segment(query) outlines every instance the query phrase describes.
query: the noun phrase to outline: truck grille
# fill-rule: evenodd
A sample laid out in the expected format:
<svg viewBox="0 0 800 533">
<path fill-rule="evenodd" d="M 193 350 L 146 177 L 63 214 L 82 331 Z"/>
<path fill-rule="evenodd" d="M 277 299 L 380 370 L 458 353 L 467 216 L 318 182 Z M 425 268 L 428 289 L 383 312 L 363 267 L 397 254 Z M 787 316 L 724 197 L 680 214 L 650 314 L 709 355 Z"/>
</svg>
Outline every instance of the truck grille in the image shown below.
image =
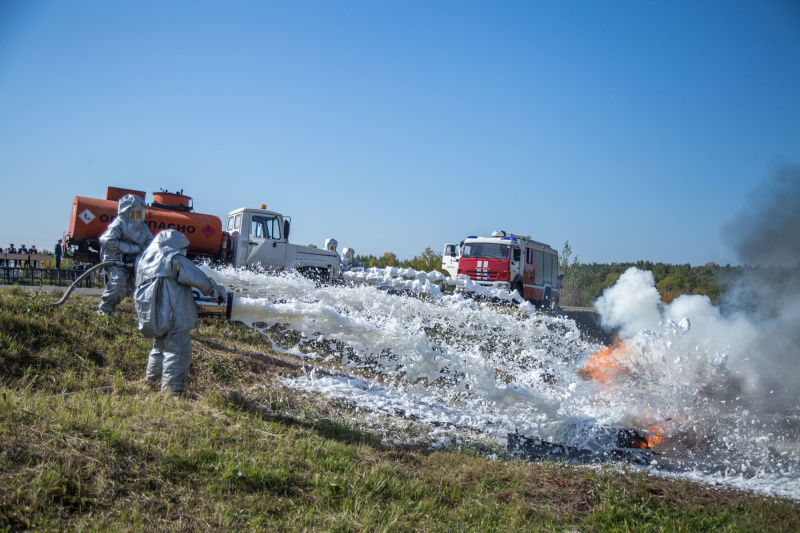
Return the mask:
<svg viewBox="0 0 800 533">
<path fill-rule="evenodd" d="M 499 279 L 499 274 L 496 272 L 488 272 L 484 270 L 467 270 L 466 273 L 470 279 L 480 281 L 495 281 Z"/>
</svg>

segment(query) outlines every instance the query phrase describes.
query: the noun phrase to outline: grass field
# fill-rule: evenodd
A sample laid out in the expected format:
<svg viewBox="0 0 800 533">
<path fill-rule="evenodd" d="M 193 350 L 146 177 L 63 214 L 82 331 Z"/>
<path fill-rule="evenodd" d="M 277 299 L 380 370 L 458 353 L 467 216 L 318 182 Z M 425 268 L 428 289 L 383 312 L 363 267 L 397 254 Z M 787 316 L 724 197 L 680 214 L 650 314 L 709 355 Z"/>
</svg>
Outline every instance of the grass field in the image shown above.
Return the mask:
<svg viewBox="0 0 800 533">
<path fill-rule="evenodd" d="M 468 449 L 432 450 L 425 446 L 390 446 L 382 434 L 365 427 L 346 405 L 314 395 L 302 395 L 281 385 L 281 378 L 303 373 L 300 361 L 272 352 L 266 339 L 239 324 L 207 321 L 193 337 L 194 354 L 187 396 L 177 397 L 152 390 L 142 381 L 149 344 L 136 331 L 130 298 L 117 316 L 96 316 L 96 301 L 77 295 L 59 309 L 45 305 L 58 297 L 14 288 L 0 292 L 0 531 L 173 531 L 800 531 L 800 506 L 796 503 L 682 481 L 673 481 L 618 467 L 602 469 L 498 459 Z"/>
</svg>

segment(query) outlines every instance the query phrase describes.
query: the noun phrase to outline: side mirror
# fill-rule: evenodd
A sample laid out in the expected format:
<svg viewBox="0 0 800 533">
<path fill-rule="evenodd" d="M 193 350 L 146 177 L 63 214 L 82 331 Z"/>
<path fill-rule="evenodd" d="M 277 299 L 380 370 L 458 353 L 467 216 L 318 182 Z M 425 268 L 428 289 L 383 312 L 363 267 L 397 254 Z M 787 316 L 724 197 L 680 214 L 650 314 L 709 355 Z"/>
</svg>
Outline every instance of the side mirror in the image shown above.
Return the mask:
<svg viewBox="0 0 800 533">
<path fill-rule="evenodd" d="M 284 220 L 284 237 L 288 242 L 290 230 L 290 221 L 288 220 Z"/>
</svg>

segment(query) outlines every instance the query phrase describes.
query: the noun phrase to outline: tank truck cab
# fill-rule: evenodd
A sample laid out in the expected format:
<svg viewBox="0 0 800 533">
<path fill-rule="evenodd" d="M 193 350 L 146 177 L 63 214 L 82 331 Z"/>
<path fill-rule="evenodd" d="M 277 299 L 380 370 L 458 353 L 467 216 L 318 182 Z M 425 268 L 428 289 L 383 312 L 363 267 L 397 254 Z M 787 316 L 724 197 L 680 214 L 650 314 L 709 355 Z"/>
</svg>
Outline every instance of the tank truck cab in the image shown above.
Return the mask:
<svg viewBox="0 0 800 533">
<path fill-rule="evenodd" d="M 228 215 L 226 228 L 231 237 L 232 256 L 231 261 L 234 266 L 262 268 L 271 271 L 295 270 L 314 277 L 331 280 L 339 276 L 339 255 L 334 251 L 292 244 L 288 242 L 291 222 L 290 217 L 285 217 L 280 213 L 267 210 L 265 204 L 258 208 L 240 208 L 233 211 Z"/>
</svg>

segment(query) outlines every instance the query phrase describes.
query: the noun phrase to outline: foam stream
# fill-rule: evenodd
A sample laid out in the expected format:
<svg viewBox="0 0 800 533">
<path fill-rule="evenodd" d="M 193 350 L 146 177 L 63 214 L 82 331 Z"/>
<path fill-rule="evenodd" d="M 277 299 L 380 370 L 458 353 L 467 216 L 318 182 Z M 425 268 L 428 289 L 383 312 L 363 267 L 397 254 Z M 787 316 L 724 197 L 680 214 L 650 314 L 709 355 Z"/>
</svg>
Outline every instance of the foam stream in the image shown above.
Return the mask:
<svg viewBox="0 0 800 533">
<path fill-rule="evenodd" d="M 680 298 L 665 308 L 645 274 L 626 273 L 615 288 L 597 303 L 606 321 L 623 329 L 625 345 L 611 354 L 623 370 L 605 381 L 589 380 L 580 371 L 602 347 L 583 340 L 574 322 L 563 317 L 538 314 L 529 303 L 500 306 L 440 291 L 441 285 L 465 283 L 439 274 L 389 269 L 349 273 L 349 283 L 317 287 L 313 281 L 295 276 L 268 276 L 228 268 L 209 272 L 220 282 L 238 290 L 231 317 L 269 336 L 275 348 L 313 361 L 325 360 L 349 377 L 306 375 L 287 384 L 345 399 L 377 413 L 401 413 L 437 427 L 443 437 L 459 429 L 502 445 L 510 431 L 589 449 L 604 446 L 586 429 L 598 425 L 624 425 L 652 431 L 660 440 L 652 469 L 668 466 L 671 473 L 713 483 L 718 482 L 767 494 L 800 499 L 800 419 L 787 410 L 769 412 L 757 391 L 760 383 L 747 356 L 755 326 L 744 318 L 725 319 L 702 297 Z M 295 345 L 278 347 L 274 331 L 294 331 Z M 495 291 L 485 296 L 511 302 L 517 295 Z"/>
</svg>

